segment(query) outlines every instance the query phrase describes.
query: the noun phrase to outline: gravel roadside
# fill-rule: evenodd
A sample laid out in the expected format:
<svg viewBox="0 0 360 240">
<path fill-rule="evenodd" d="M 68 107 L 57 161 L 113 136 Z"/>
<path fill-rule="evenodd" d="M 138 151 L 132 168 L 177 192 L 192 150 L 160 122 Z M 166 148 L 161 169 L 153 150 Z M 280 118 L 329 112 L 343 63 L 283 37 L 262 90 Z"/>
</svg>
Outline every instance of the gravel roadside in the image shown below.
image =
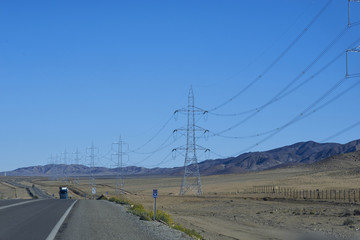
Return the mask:
<svg viewBox="0 0 360 240">
<path fill-rule="evenodd" d="M 86 239 L 117 239 L 148 240 L 183 240 L 189 240 L 193 239 L 184 233 L 170 228 L 167 226 L 158 222 L 141 221 L 137 216 L 127 213 L 126 208 L 118 204 L 102 200 L 103 201 L 87 200 L 79 200 L 76 204 L 58 232 L 55 239 L 77 240 Z"/>
</svg>

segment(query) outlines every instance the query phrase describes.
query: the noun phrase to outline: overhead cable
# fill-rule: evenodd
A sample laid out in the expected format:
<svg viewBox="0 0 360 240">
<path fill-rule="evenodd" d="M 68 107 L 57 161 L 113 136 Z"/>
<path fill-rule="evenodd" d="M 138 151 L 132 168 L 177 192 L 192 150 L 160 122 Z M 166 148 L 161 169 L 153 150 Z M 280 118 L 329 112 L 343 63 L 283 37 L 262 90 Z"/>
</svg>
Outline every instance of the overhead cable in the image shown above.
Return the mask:
<svg viewBox="0 0 360 240">
<path fill-rule="evenodd" d="M 357 122 L 345 128 L 330 136 L 321 140 L 321 142 L 327 142 L 327 141 L 336 137 L 343 134 L 344 133 L 358 126 L 359 124 L 360 126 L 360 121 L 357 121 Z"/>
<path fill-rule="evenodd" d="M 259 75 L 246 86 L 236 94 L 232 97 L 226 101 L 215 107 L 208 111 L 212 112 L 222 107 L 231 102 L 238 97 L 247 90 L 259 80 L 270 70 L 278 63 L 293 46 L 298 42 L 311 27 L 316 21 L 323 13 L 333 0 L 329 0 L 325 5 L 318 13 L 310 22 L 300 33 L 284 50 L 284 51 L 271 62 L 269 66 L 264 69 Z"/>
<path fill-rule="evenodd" d="M 240 152 L 242 153 L 246 152 L 257 146 L 276 135 L 277 134 L 281 131 L 290 126 L 298 121 L 303 119 L 311 115 L 324 107 L 328 105 L 343 95 L 347 92 L 353 89 L 354 89 L 354 87 L 360 83 L 360 81 L 356 82 L 351 86 L 334 97 L 328 101 L 316 108 L 314 108 L 314 107 L 327 97 L 330 94 L 341 85 L 343 84 L 346 79 L 345 77 L 341 79 L 335 84 L 335 85 L 322 95 L 322 96 L 312 103 L 299 114 L 294 117 L 294 118 L 285 124 L 278 128 L 279 129 L 268 136 L 267 136 L 261 140 Z"/>
</svg>

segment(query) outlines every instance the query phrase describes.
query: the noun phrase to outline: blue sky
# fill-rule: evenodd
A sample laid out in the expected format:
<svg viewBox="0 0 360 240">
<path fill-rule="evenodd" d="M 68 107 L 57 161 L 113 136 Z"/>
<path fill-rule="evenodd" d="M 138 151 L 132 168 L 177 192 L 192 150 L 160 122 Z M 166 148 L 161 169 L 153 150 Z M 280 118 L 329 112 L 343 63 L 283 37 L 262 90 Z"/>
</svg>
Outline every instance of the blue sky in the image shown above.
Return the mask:
<svg viewBox="0 0 360 240">
<path fill-rule="evenodd" d="M 184 158 L 179 152 L 174 160 L 171 156 L 171 149 L 185 144 L 185 136 L 170 137 L 174 129 L 186 126 L 186 115 L 170 120 L 159 134 L 152 138 L 176 110 L 186 106 L 189 87 L 193 86 L 196 107 L 206 110 L 210 110 L 226 101 L 238 93 L 266 69 L 297 37 L 328 2 L 324 0 L 282 1 L 105 1 L 16 1 L 0 2 L 0 149 L 1 171 L 21 167 L 48 164 L 50 155 L 59 155 L 58 163 L 64 161 L 59 158 L 65 150 L 70 154 L 78 148 L 82 153 L 81 163 L 88 164 L 86 149 L 93 141 L 99 150 L 95 165 L 113 167 L 111 143 L 118 141 L 119 135 L 128 143 L 130 151 L 153 139 L 137 152 L 147 153 L 162 148 L 153 154 L 144 154 L 129 152 L 129 158 L 124 164 L 151 167 L 183 166 Z M 358 46 L 353 44 L 360 36 L 360 25 L 350 27 L 330 49 L 326 47 L 347 25 L 347 0 L 331 2 L 311 26 L 274 66 L 252 86 L 230 102 L 213 112 L 227 114 L 245 111 L 262 105 L 271 99 L 297 76 L 325 49 L 323 56 L 303 74 L 297 83 L 309 78 L 325 65 L 350 46 Z M 268 135 L 242 139 L 230 139 L 217 136 L 197 139 L 199 144 L 212 150 L 209 157 L 198 151 L 199 161 L 220 156 L 234 156 L 245 151 L 262 151 L 307 140 L 321 141 L 359 121 L 358 103 L 360 99 L 358 85 L 337 99 L 309 116 L 283 129 L 267 139 Z M 260 133 L 283 126 L 314 102 L 345 75 L 345 53 L 329 67 L 298 89 L 263 109 L 251 118 L 223 135 L 238 137 Z M 210 113 L 198 121 L 197 125 L 216 133 L 235 125 L 249 115 L 230 117 L 217 116 Z M 329 140 L 333 142 L 345 143 L 359 138 L 360 125 Z M 349 55 L 349 73 L 360 73 L 360 53 Z M 360 3 L 351 3 L 351 22 L 360 21 Z M 360 78 L 348 78 L 328 99 L 357 82 Z"/>
</svg>

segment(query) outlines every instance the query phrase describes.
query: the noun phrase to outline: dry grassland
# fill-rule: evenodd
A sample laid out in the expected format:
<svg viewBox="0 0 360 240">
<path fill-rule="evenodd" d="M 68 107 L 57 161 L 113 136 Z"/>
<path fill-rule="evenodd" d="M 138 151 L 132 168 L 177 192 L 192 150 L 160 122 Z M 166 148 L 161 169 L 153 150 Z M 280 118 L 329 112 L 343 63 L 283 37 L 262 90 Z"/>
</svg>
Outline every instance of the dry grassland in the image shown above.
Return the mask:
<svg viewBox="0 0 360 240">
<path fill-rule="evenodd" d="M 235 175 L 208 176 L 202 177 L 203 191 L 203 196 L 199 197 L 195 196 L 190 192 L 185 196 L 178 196 L 181 178 L 158 178 L 154 177 L 132 178 L 125 180 L 125 188 L 129 193 L 124 196 L 135 202 L 142 203 L 147 209 L 152 209 L 153 205 L 152 190 L 156 188 L 160 192 L 157 201 L 158 208 L 171 214 L 175 221 L 191 229 L 195 229 L 207 239 L 217 239 L 221 240 L 234 239 L 309 239 L 303 234 L 319 234 L 325 238 L 334 237 L 341 239 L 360 239 L 360 216 L 354 215 L 354 211 L 360 210 L 359 203 L 314 201 L 310 200 L 272 199 L 262 199 L 269 196 L 265 194 L 243 193 L 254 186 L 265 185 L 274 185 L 298 189 L 344 189 L 357 188 L 360 183 L 359 177 L 355 174 L 344 174 L 344 170 L 318 171 L 307 168 L 288 168 Z M 115 196 L 115 179 L 96 179 L 98 195 L 102 194 L 111 196 Z M 35 184 L 48 192 L 57 196 L 58 186 L 66 184 L 39 178 L 31 180 L 31 184 Z M 82 179 L 79 184 L 73 186 L 69 183 L 70 189 L 75 189 L 77 193 L 82 192 L 90 196 L 90 188 L 87 179 Z M 70 192 L 73 198 L 82 198 L 74 192 Z M 342 225 L 348 219 L 354 222 L 348 225 Z"/>
<path fill-rule="evenodd" d="M 125 188 L 128 192 L 125 197 L 135 202 L 142 203 L 148 210 L 153 208 L 152 189 L 158 189 L 158 195 L 157 204 L 158 208 L 171 214 L 174 220 L 188 228 L 198 230 L 206 239 L 213 240 L 246 239 L 311 239 L 308 234 L 317 239 L 329 239 L 333 237 L 337 239 L 360 239 L 360 202 L 337 202 L 313 200 L 298 200 L 281 198 L 267 194 L 260 194 L 248 192 L 253 186 L 272 185 L 300 190 L 305 189 L 359 189 L 360 183 L 359 172 L 360 162 L 352 163 L 345 167 L 329 164 L 324 166 L 318 165 L 307 167 L 288 168 L 234 175 L 206 176 L 201 178 L 203 186 L 203 195 L 199 197 L 195 196 L 190 192 L 185 196 L 179 196 L 181 178 L 162 178 L 156 177 L 126 178 L 125 183 Z M 84 178 L 80 180 L 80 184 L 64 183 L 43 178 L 23 179 L 24 184 L 34 184 L 54 195 L 58 195 L 58 187 L 62 185 L 69 185 L 71 190 L 70 195 L 74 198 L 82 198 L 86 195 L 90 196 L 89 180 Z M 97 195 L 108 193 L 108 196 L 114 196 L 115 179 L 97 178 Z M 6 186 L 0 184 L 0 192 Z M 11 194 L 10 187 L 7 191 Z"/>
</svg>

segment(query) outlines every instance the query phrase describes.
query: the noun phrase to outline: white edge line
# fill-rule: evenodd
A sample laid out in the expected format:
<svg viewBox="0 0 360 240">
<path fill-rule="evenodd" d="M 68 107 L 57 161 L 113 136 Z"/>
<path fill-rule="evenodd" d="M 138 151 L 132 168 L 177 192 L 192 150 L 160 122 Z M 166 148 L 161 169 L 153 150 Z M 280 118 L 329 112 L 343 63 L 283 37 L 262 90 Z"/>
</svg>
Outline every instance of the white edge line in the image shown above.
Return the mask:
<svg viewBox="0 0 360 240">
<path fill-rule="evenodd" d="M 60 219 L 50 233 L 46 239 L 47 240 L 51 240 L 55 239 L 55 237 L 61 226 L 65 220 L 67 216 L 70 212 L 72 208 L 78 200 L 75 200 L 74 202 L 67 210 Z"/>
<path fill-rule="evenodd" d="M 29 203 L 33 203 L 41 200 L 39 199 L 37 200 L 31 200 L 17 203 L 13 204 L 0 207 L 0 210 L 12 207 L 21 205 Z"/>
</svg>

